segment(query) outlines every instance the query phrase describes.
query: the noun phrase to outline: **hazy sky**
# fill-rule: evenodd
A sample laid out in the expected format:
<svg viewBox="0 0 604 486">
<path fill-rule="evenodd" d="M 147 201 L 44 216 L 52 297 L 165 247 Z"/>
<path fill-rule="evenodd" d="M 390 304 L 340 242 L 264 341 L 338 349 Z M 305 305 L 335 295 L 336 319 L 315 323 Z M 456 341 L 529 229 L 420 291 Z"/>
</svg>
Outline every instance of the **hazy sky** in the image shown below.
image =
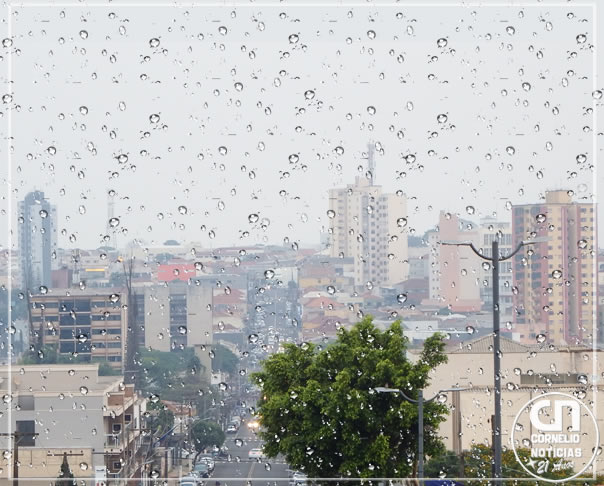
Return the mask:
<svg viewBox="0 0 604 486">
<path fill-rule="evenodd" d="M 75 5 L 13 7 L 10 22 L 12 44 L 4 40 L 2 64 L 13 85 L 5 84 L 2 122 L 12 138 L 12 159 L 3 170 L 2 227 L 8 228 L 8 169 L 12 180 L 12 215 L 16 222 L 16 202 L 34 188 L 42 189 L 58 208 L 61 247 L 99 247 L 107 222 L 107 191 L 115 190 L 115 216 L 120 219 L 118 244 L 140 237 L 150 244 L 170 239 L 200 241 L 205 247 L 283 241 L 284 237 L 304 243 L 318 243 L 321 227 L 327 227 L 327 189 L 353 182 L 369 141 L 384 149 L 377 157 L 377 182 L 390 192 L 401 190 L 408 198 L 409 226 L 420 234 L 436 224 L 440 208 L 474 219 L 497 212 L 501 218 L 510 219 L 504 203 L 536 203 L 548 188 L 574 189 L 576 197 L 591 201 L 594 193 L 594 124 L 592 91 L 604 88 L 594 77 L 594 21 L 591 8 L 564 2 L 517 7 L 461 6 L 388 6 L 357 1 L 358 6 L 319 7 L 285 2 L 271 6 L 242 3 L 236 6 L 159 6 L 121 7 L 117 1 L 98 7 Z M 8 39 L 7 9 L 3 9 L 3 25 Z M 247 216 L 258 213 L 260 220 L 252 225 Z M 271 223 L 265 231 L 260 226 L 263 217 Z M 476 208 L 473 217 L 466 212 L 467 205 Z M 1 232 L 3 246 L 7 244 L 6 231 Z"/>
</svg>

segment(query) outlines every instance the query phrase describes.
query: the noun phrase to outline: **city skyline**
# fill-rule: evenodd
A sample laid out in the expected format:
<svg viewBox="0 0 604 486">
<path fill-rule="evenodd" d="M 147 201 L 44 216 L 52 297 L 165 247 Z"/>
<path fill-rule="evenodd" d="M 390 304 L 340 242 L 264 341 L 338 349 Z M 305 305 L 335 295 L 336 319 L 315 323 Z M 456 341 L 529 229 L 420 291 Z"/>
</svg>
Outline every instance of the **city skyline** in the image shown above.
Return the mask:
<svg viewBox="0 0 604 486">
<path fill-rule="evenodd" d="M 477 10 L 375 7 L 298 9 L 250 7 L 193 9 L 164 16 L 163 8 L 148 9 L 143 23 L 134 9 L 115 7 L 115 11 L 66 9 L 22 9 L 14 25 L 12 47 L 21 49 L 13 70 L 14 83 L 23 89 L 5 100 L 11 112 L 14 141 L 10 164 L 12 210 L 0 215 L 7 228 L 12 215 L 13 245 L 16 237 L 17 201 L 34 188 L 42 189 L 61 208 L 58 225 L 60 245 L 89 248 L 100 246 L 110 214 L 106 193 L 115 190 L 113 213 L 118 220 L 118 246 L 136 237 L 159 243 L 169 239 L 200 241 L 205 247 L 289 241 L 315 244 L 329 224 L 326 209 L 329 190 L 365 176 L 366 143 L 376 144 L 376 182 L 387 193 L 403 192 L 408 200 L 408 230 L 420 235 L 430 228 L 440 209 L 466 217 L 471 206 L 475 216 L 507 217 L 506 203 L 533 204 L 547 190 L 568 188 L 591 203 L 596 190 L 591 106 L 599 106 L 598 89 L 593 85 L 591 8 L 564 5 L 541 13 L 540 7 L 484 7 Z M 28 85 L 43 86 L 56 95 L 50 99 Z M 25 32 L 44 19 L 43 32 Z M 167 75 L 173 65 L 181 66 L 177 75 Z M 50 40 L 50 52 L 39 48 Z M 451 12 L 457 28 L 450 27 Z"/>
</svg>

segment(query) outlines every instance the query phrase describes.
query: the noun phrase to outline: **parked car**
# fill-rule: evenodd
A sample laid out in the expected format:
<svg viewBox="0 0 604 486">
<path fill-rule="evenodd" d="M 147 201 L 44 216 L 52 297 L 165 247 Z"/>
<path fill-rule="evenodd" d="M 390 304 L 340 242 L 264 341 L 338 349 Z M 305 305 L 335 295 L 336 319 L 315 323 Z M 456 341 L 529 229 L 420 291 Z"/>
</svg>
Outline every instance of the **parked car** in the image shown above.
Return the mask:
<svg viewBox="0 0 604 486">
<path fill-rule="evenodd" d="M 238 427 L 234 423 L 230 423 L 227 427 L 226 432 L 229 433 L 235 433 L 238 431 Z"/>
<path fill-rule="evenodd" d="M 308 479 L 307 475 L 303 473 L 298 471 L 294 471 L 293 475 L 289 482 L 289 486 L 303 486 L 307 484 Z"/>
<path fill-rule="evenodd" d="M 197 460 L 197 463 L 201 463 L 201 462 L 205 463 L 208 467 L 210 473 L 212 473 L 214 469 L 215 465 L 215 462 L 211 454 L 206 454 L 199 456 Z"/>
<path fill-rule="evenodd" d="M 254 448 L 249 451 L 248 456 L 249 459 L 260 459 L 265 457 L 264 453 L 263 453 L 262 449 L 258 448 Z"/>
<path fill-rule="evenodd" d="M 192 471 L 191 470 L 191 475 L 200 477 L 201 478 L 208 478 L 210 474 L 210 471 L 208 465 L 204 462 L 198 462 L 194 467 Z"/>
<path fill-rule="evenodd" d="M 180 486 L 199 486 L 200 482 L 198 477 L 192 476 L 189 476 L 181 478 L 180 482 Z"/>
</svg>

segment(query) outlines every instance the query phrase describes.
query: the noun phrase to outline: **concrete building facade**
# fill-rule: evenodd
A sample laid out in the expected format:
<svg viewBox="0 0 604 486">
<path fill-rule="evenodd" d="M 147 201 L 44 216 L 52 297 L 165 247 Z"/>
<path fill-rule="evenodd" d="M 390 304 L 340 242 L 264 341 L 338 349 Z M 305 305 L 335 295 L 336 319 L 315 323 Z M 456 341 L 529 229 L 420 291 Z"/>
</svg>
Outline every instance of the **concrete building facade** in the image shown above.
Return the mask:
<svg viewBox="0 0 604 486">
<path fill-rule="evenodd" d="M 124 385 L 120 376 L 98 376 L 98 365 L 40 365 L 0 367 L 0 386 L 3 394 L 10 394 L 10 401 L 2 403 L 4 414 L 0 422 L 0 433 L 20 432 L 37 435 L 27 435 L 21 438 L 19 444 L 19 482 L 20 486 L 39 485 L 41 479 L 46 478 L 52 482 L 57 478 L 65 452 L 76 480 L 103 476 L 108 484 L 114 484 L 112 480 L 134 477 L 142 466 L 147 445 L 142 430 L 145 425 L 146 400 L 137 396 L 132 385 Z M 12 471 L 11 456 L 1 458 L 0 482 L 7 481 L 7 474 Z M 3 450 L 14 451 L 12 438 L 0 436 L 0 443 Z"/>
<path fill-rule="evenodd" d="M 492 243 L 495 238 L 499 243 L 500 256 L 505 256 L 510 254 L 512 250 L 512 240 L 511 223 L 500 221 L 490 218 L 485 218 L 480 221 L 479 229 L 479 244 L 478 248 L 485 257 L 492 257 Z M 513 287 L 512 260 L 507 260 L 499 263 L 499 301 L 500 319 L 506 330 L 510 330 L 513 319 Z M 493 301 L 492 272 L 491 265 L 480 265 L 480 297 L 484 310 L 492 310 Z"/>
<path fill-rule="evenodd" d="M 472 223 L 460 220 L 458 216 L 449 213 L 441 212 L 439 218 L 439 224 L 436 230 L 428 232 L 428 242 L 430 247 L 429 264 L 429 299 L 425 304 L 435 304 L 441 307 L 447 307 L 453 312 L 470 312 L 479 311 L 482 306 L 480 295 L 481 260 L 469 248 L 461 246 L 445 246 L 440 243 L 446 241 L 460 242 L 465 241 L 472 241 L 475 246 L 479 247 L 479 231 Z"/>
<path fill-rule="evenodd" d="M 80 291 L 75 289 L 70 292 L 64 292 L 60 295 L 50 293 L 43 295 L 32 295 L 30 299 L 31 307 L 31 317 L 34 335 L 33 342 L 40 342 L 44 345 L 56 345 L 58 353 L 71 356 L 75 353 L 89 361 L 105 361 L 117 370 L 123 370 L 125 344 L 128 326 L 128 314 L 123 305 L 127 299 L 127 295 L 111 290 L 105 293 Z"/>
<path fill-rule="evenodd" d="M 526 345 L 501 337 L 501 360 L 502 444 L 505 449 L 511 449 L 511 431 L 516 415 L 527 401 L 544 393 L 557 391 L 568 394 L 582 401 L 594 413 L 598 427 L 602 431 L 604 424 L 604 402 L 595 399 L 595 394 L 601 394 L 604 389 L 596 380 L 603 372 L 604 351 L 594 351 L 587 347 L 553 347 L 549 345 Z M 438 435 L 443 438 L 447 448 L 459 454 L 470 449 L 475 444 L 492 445 L 491 417 L 494 412 L 493 340 L 491 334 L 447 349 L 448 362 L 431 371 L 431 384 L 424 392 L 425 398 L 430 398 L 440 390 L 456 387 L 464 391 L 447 393 L 447 402 L 450 406 L 450 413 L 439 429 Z M 586 422 L 581 443 L 595 444 L 596 437 Z M 604 462 L 599 455 L 595 463 L 599 474 L 604 473 Z M 528 417 L 523 417 L 522 423 L 528 430 L 529 424 Z M 515 445 L 522 447 L 521 442 Z"/>
<path fill-rule="evenodd" d="M 575 203 L 567 191 L 546 191 L 544 203 L 514 206 L 512 210 L 513 245 L 534 237 L 547 237 L 548 241 L 532 245 L 516 255 L 513 262 L 513 279 L 517 293 L 515 297 L 515 335 L 518 340 L 530 343 L 542 335 L 549 342 L 559 345 L 573 345 L 592 342 L 597 296 L 597 277 L 595 263 L 597 248 L 595 227 L 596 209 L 594 204 Z"/>
<path fill-rule="evenodd" d="M 28 289 L 33 292 L 38 292 L 40 287 L 50 288 L 52 281 L 51 271 L 55 267 L 53 261 L 53 253 L 57 248 L 57 218 L 56 207 L 51 205 L 42 191 L 35 191 L 27 194 L 23 200 L 18 203 L 19 218 L 18 231 L 21 272 L 22 279 L 21 283 L 22 289 Z"/>
<path fill-rule="evenodd" d="M 355 183 L 344 188 L 337 188 L 329 190 L 329 218 L 331 239 L 329 251 L 331 257 L 354 257 L 354 281 L 356 286 L 364 286 L 368 282 L 372 282 L 374 286 L 389 286 L 407 279 L 409 272 L 407 238 L 407 204 L 405 195 L 383 193 L 381 186 L 374 185 L 375 173 L 373 158 L 373 148 L 371 145 L 368 153 L 369 167 L 369 178 L 356 177 Z"/>
</svg>

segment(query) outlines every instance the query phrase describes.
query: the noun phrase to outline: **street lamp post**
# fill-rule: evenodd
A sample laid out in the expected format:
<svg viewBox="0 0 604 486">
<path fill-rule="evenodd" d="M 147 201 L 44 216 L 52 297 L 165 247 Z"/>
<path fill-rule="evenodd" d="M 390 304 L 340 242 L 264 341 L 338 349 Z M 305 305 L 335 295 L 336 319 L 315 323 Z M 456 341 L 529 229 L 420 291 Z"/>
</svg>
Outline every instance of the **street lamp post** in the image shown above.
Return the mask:
<svg viewBox="0 0 604 486">
<path fill-rule="evenodd" d="M 492 477 L 496 479 L 501 478 L 502 466 L 502 442 L 501 437 L 502 433 L 501 416 L 501 382 L 500 369 L 501 363 L 500 340 L 500 316 L 499 293 L 499 263 L 512 258 L 523 247 L 527 245 L 549 241 L 548 237 L 540 237 L 525 241 L 521 241 L 515 249 L 508 255 L 504 256 L 500 256 L 499 251 L 499 242 L 497 238 L 493 238 L 491 252 L 491 257 L 484 256 L 470 241 L 459 242 L 451 241 L 442 241 L 440 245 L 457 246 L 467 246 L 481 259 L 491 262 L 492 269 L 493 333 L 494 389 L 494 414 L 492 427 L 493 429 L 493 456 Z"/>
<path fill-rule="evenodd" d="M 451 388 L 438 391 L 436 395 L 429 399 L 424 399 L 422 389 L 418 389 L 418 399 L 416 400 L 409 397 L 400 389 L 384 387 L 376 387 L 375 391 L 379 393 L 398 393 L 407 401 L 418 405 L 418 478 L 421 482 L 424 476 L 424 438 L 423 415 L 423 407 L 424 403 L 428 403 L 434 400 L 439 396 L 446 392 L 463 391 L 467 389 L 457 388 Z"/>
</svg>

